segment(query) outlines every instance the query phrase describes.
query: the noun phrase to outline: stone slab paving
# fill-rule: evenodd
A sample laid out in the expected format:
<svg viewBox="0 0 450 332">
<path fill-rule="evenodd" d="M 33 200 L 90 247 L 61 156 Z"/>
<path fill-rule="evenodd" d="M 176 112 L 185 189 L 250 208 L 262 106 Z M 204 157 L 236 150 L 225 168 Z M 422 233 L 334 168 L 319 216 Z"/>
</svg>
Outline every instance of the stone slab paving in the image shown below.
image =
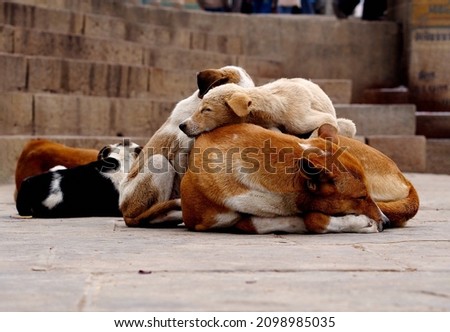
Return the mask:
<svg viewBox="0 0 450 332">
<path fill-rule="evenodd" d="M 390 230 L 377 234 L 277 235 L 254 236 L 218 233 L 198 233 L 190 232 L 181 227 L 174 229 L 129 229 L 120 218 L 33 219 L 23 220 L 12 219 L 10 215 L 15 214 L 12 185 L 0 185 L 0 311 L 446 311 L 450 310 L 450 179 L 449 175 L 407 174 L 418 190 L 421 200 L 421 210 L 406 228 Z"/>
</svg>

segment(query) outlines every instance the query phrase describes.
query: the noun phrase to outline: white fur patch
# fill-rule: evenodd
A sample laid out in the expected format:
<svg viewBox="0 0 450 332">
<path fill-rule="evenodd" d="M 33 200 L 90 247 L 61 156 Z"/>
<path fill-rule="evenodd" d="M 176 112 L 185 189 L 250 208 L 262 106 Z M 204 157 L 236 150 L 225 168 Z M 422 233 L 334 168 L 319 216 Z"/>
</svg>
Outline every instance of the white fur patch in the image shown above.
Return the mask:
<svg viewBox="0 0 450 332">
<path fill-rule="evenodd" d="M 58 166 L 55 166 L 49 169 L 49 172 L 53 172 L 55 171 L 67 169 L 66 167 L 61 165 L 56 165 Z"/>
<path fill-rule="evenodd" d="M 50 211 L 52 209 L 63 201 L 63 194 L 60 187 L 61 177 L 62 176 L 58 173 L 54 173 L 52 179 L 49 196 L 43 201 L 43 205 L 47 207 Z"/>
<path fill-rule="evenodd" d="M 301 212 L 295 207 L 294 198 L 289 199 L 286 194 L 280 195 L 272 192 L 248 191 L 247 193 L 227 198 L 224 203 L 229 209 L 261 217 L 270 217 L 291 215 Z"/>
<path fill-rule="evenodd" d="M 378 231 L 377 223 L 373 220 L 364 215 L 345 215 L 347 216 L 335 217 L 330 217 L 329 225 L 327 227 L 326 232 L 340 233 L 341 232 L 364 233 L 377 233 Z"/>
<path fill-rule="evenodd" d="M 306 233 L 306 229 L 303 218 L 296 216 L 289 216 L 285 217 L 266 218 L 256 217 L 251 217 L 252 222 L 255 229 L 258 234 L 264 234 L 276 232 L 297 233 Z"/>
<path fill-rule="evenodd" d="M 233 226 L 240 217 L 241 216 L 237 213 L 233 212 L 229 212 L 227 213 L 223 213 L 217 214 L 214 218 L 216 222 L 211 228 L 228 228 Z"/>
</svg>

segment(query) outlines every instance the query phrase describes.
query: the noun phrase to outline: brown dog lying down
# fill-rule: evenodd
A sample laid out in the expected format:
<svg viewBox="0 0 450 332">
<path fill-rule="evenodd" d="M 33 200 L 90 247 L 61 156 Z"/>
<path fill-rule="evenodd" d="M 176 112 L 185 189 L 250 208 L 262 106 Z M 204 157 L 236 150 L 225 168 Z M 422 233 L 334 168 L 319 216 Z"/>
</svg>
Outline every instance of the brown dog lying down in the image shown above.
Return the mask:
<svg viewBox="0 0 450 332">
<path fill-rule="evenodd" d="M 411 184 L 388 157 L 356 140 L 337 136 L 334 126 L 325 125 L 320 128 L 319 135 L 330 139 L 317 138 L 305 140 L 292 136 L 274 132 L 248 123 L 223 127 L 202 135 L 196 141 L 191 153 L 189 168 L 181 183 L 181 199 L 184 224 L 191 230 L 201 231 L 221 229 L 236 230 L 257 234 L 275 232 L 301 233 L 352 232 L 368 233 L 381 231 L 384 226 L 400 227 L 416 214 L 419 204 L 417 193 Z M 331 142 L 338 143 L 340 138 L 341 147 Z"/>
<path fill-rule="evenodd" d="M 45 139 L 33 139 L 28 142 L 23 149 L 17 163 L 15 174 L 16 192 L 14 196 L 16 198 L 18 190 L 20 189 L 21 184 L 25 178 L 43 173 L 56 166 L 60 165 L 68 168 L 72 168 L 81 165 L 87 164 L 96 160 L 99 151 L 94 149 L 89 149 L 73 148 Z"/>
</svg>

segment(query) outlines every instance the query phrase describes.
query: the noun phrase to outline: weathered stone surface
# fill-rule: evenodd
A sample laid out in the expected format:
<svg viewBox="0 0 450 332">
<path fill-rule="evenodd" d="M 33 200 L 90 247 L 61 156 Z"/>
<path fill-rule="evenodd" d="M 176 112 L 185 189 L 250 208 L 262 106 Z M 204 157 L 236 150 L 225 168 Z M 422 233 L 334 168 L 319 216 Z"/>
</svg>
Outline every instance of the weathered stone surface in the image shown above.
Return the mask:
<svg viewBox="0 0 450 332">
<path fill-rule="evenodd" d="M 37 94 L 35 97 L 35 133 L 38 135 L 59 135 L 63 134 L 70 135 L 90 135 L 99 136 L 103 135 L 107 136 L 110 135 L 110 100 L 107 98 L 70 96 L 46 94 Z"/>
<path fill-rule="evenodd" d="M 5 54 L 0 54 L 0 71 L 1 75 L 0 84 L 0 92 L 7 91 L 11 91 L 24 90 L 26 86 L 26 61 L 23 57 L 15 55 Z"/>
<path fill-rule="evenodd" d="M 450 138 L 450 112 L 418 112 L 416 115 L 416 127 L 417 125 L 416 133 L 419 135 L 423 135 L 429 138 Z"/>
<path fill-rule="evenodd" d="M 141 136 L 150 138 L 165 121 L 169 115 L 173 107 L 173 103 L 156 102 L 142 98 L 138 98 L 134 99 L 114 99 L 111 106 L 111 134 L 122 136 Z"/>
<path fill-rule="evenodd" d="M 239 234 L 187 232 L 183 227 L 172 229 L 143 229 L 127 228 L 121 218 L 88 218 L 19 220 L 10 218 L 16 212 L 12 196 L 15 188 L 11 185 L 0 186 L 0 232 L 3 236 L 0 246 L 0 292 L 2 296 L 0 311 L 144 311 L 148 312 L 195 311 L 256 311 L 309 312 L 376 311 L 410 312 L 449 311 L 450 275 L 449 237 L 450 231 L 448 200 L 450 175 L 407 174 L 421 197 L 420 211 L 405 228 L 389 229 L 377 234 L 275 235 L 247 236 Z"/>
<path fill-rule="evenodd" d="M 11 53 L 13 52 L 13 48 L 14 32 L 13 28 L 6 26 L 0 25 L 0 52 Z"/>
<path fill-rule="evenodd" d="M 0 93 L 0 135 L 31 134 L 33 129 L 33 97 L 31 94 L 21 93 Z"/>
<path fill-rule="evenodd" d="M 66 10 L 59 10 L 54 8 L 48 8 L 36 7 L 26 3 L 2 2 L 0 7 L 5 15 L 3 19 L 0 22 L 11 25 L 37 29 L 62 33 L 82 34 L 83 30 L 83 14 L 79 12 L 70 12 Z"/>
<path fill-rule="evenodd" d="M 382 152 L 393 160 L 403 172 L 425 172 L 427 169 L 427 164 L 428 162 L 426 150 L 427 142 L 424 136 L 383 135 L 384 136 L 367 136 L 367 144 Z"/>
<path fill-rule="evenodd" d="M 426 172 L 440 174 L 450 174 L 450 139 L 427 139 L 426 152 L 427 161 L 427 165 Z"/>
<path fill-rule="evenodd" d="M 334 104 L 351 104 L 352 83 L 350 80 L 340 79 L 312 79 L 313 82 L 319 85 L 330 98 Z"/>
<path fill-rule="evenodd" d="M 415 135 L 416 131 L 415 106 L 411 104 L 401 105 L 379 105 L 357 104 L 351 104 L 349 105 L 335 105 L 336 111 L 338 117 L 349 118 L 355 122 L 357 129 L 357 134 L 365 136 L 374 135 Z"/>
<path fill-rule="evenodd" d="M 120 19 L 107 16 L 93 15 L 86 14 L 84 17 L 85 20 L 83 33 L 87 36 L 97 38 L 103 38 L 115 40 L 124 40 L 126 36 L 126 22 Z"/>
</svg>

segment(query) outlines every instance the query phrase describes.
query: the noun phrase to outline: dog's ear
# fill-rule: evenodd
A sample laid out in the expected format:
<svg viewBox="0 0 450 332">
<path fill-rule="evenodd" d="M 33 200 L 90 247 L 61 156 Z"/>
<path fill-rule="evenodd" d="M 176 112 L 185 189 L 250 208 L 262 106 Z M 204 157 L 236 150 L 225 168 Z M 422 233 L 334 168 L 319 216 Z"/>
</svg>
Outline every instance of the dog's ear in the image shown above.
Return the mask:
<svg viewBox="0 0 450 332">
<path fill-rule="evenodd" d="M 240 117 L 244 117 L 248 115 L 250 112 L 249 106 L 251 105 L 252 101 L 250 97 L 245 93 L 241 92 L 234 92 L 226 101 L 227 105 L 232 109 L 234 113 Z"/>
<path fill-rule="evenodd" d="M 300 158 L 298 162 L 299 171 L 303 177 L 307 179 L 306 183 L 309 190 L 313 192 L 317 191 L 319 188 L 321 183 L 323 183 L 333 179 L 336 175 L 327 167 L 326 160 L 326 153 L 317 147 L 317 149 L 313 148 L 310 152 Z"/>
<path fill-rule="evenodd" d="M 207 69 L 197 73 L 197 85 L 199 90 L 198 97 L 201 98 L 210 90 L 215 87 L 221 85 L 228 83 L 229 79 L 228 77 L 223 75 L 221 71 L 214 69 Z"/>
<path fill-rule="evenodd" d="M 97 156 L 97 160 L 101 160 L 106 158 L 111 154 L 112 150 L 111 146 L 109 144 L 108 146 L 104 146 L 99 152 Z"/>
<path fill-rule="evenodd" d="M 120 162 L 114 158 L 108 157 L 104 159 L 102 159 L 97 161 L 97 164 L 95 168 L 100 172 L 105 173 L 109 173 L 117 171 L 120 167 Z"/>
<path fill-rule="evenodd" d="M 337 145 L 339 145 L 338 129 L 334 126 L 330 124 L 326 123 L 322 125 L 321 125 L 318 130 L 318 136 L 321 138 L 328 140 Z"/>
<path fill-rule="evenodd" d="M 135 158 L 137 158 L 139 154 L 140 154 L 143 149 L 141 146 L 138 146 L 134 148 L 133 152 L 135 156 Z"/>
</svg>

